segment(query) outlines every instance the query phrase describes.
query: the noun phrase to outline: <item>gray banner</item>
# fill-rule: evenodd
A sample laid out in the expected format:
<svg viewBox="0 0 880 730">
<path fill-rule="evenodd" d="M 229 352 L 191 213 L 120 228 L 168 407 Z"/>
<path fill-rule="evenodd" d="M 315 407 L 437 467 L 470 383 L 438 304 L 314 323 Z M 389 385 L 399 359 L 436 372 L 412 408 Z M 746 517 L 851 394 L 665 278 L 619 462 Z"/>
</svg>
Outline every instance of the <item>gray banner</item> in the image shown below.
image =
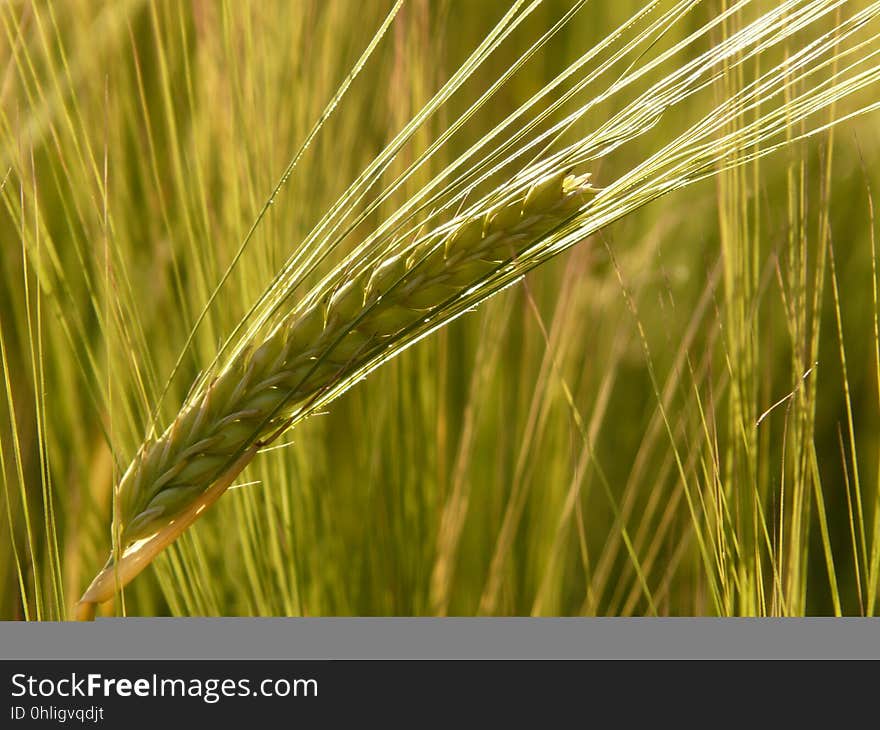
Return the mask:
<svg viewBox="0 0 880 730">
<path fill-rule="evenodd" d="M 558 619 L 509 618 L 324 618 L 256 619 L 219 618 L 215 619 L 100 619 L 92 624 L 0 622 L 0 659 L 434 659 L 488 659 L 685 658 L 880 658 L 880 619 L 644 619 L 588 618 Z"/>
</svg>

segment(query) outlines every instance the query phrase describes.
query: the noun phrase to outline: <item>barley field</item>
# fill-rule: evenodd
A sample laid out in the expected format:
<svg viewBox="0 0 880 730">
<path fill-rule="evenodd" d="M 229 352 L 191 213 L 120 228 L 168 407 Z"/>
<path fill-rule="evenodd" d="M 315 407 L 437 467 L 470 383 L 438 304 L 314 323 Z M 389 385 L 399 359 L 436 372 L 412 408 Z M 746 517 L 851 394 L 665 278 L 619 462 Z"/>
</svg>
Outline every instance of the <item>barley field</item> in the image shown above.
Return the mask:
<svg viewBox="0 0 880 730">
<path fill-rule="evenodd" d="M 873 615 L 880 612 L 880 281 L 875 198 L 880 188 L 880 3 L 869 0 L 189 0 L 6 0 L 0 14 L 0 619 L 62 620 L 95 616 L 538 615 L 756 616 Z"/>
</svg>

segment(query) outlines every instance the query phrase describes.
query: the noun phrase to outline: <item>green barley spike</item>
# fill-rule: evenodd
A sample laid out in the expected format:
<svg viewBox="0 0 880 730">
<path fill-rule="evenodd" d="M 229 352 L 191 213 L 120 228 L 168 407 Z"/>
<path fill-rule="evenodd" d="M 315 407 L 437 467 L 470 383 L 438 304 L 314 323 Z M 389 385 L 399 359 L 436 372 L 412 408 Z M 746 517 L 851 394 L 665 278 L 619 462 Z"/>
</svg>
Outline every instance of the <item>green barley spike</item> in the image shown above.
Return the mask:
<svg viewBox="0 0 880 730">
<path fill-rule="evenodd" d="M 577 176 L 560 173 L 532 186 L 523 199 L 462 221 L 439 245 L 423 245 L 389 258 L 353 277 L 321 301 L 282 320 L 258 346 L 243 349 L 202 392 L 193 398 L 159 439 L 145 441 L 118 486 L 119 562 L 112 556 L 80 600 L 80 617 L 93 616 L 94 606 L 113 597 L 116 587 L 125 585 L 221 495 L 262 446 L 285 429 L 291 416 L 337 382 L 378 355 L 391 338 L 418 324 L 426 315 L 482 279 L 571 216 L 595 190 L 589 186 L 589 175 Z"/>
</svg>

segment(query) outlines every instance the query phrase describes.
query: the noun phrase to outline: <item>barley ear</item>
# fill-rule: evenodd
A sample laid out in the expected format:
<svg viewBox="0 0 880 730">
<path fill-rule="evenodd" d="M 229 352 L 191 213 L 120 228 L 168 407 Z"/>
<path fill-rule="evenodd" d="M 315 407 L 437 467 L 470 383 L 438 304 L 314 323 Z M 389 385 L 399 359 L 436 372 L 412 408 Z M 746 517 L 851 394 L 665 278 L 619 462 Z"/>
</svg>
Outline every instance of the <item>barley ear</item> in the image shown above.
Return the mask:
<svg viewBox="0 0 880 730">
<path fill-rule="evenodd" d="M 564 171 L 535 183 L 520 200 L 467 216 L 440 242 L 436 237 L 357 272 L 328 292 L 307 299 L 313 304 L 282 319 L 265 339 L 244 348 L 182 411 L 159 438 L 145 441 L 118 485 L 120 538 L 117 561 L 112 555 L 81 598 L 76 613 L 85 619 L 94 614 L 94 605 L 110 600 L 118 589 L 126 585 L 222 495 L 259 449 L 289 426 L 291 419 L 309 403 L 381 354 L 389 341 L 409 329 L 418 327 L 429 313 L 441 310 L 448 301 L 486 279 L 492 272 L 570 218 L 595 190 L 589 186 L 589 175 L 573 176 Z"/>
</svg>

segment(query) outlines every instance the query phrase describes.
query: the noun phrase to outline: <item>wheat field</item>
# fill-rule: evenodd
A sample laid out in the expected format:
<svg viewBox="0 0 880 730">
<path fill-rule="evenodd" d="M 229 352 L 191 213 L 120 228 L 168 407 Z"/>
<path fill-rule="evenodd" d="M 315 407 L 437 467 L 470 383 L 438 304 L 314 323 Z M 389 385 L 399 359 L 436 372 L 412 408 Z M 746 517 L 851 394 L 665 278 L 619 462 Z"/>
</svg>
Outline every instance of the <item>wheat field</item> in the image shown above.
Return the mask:
<svg viewBox="0 0 880 730">
<path fill-rule="evenodd" d="M 596 0 L 190 0 L 10 0 L 0 10 L 0 619 L 60 620 L 86 614 L 145 616 L 458 615 L 874 615 L 880 611 L 880 291 L 874 194 L 880 187 L 880 3 L 863 0 L 654 0 L 647 2 Z"/>
</svg>

